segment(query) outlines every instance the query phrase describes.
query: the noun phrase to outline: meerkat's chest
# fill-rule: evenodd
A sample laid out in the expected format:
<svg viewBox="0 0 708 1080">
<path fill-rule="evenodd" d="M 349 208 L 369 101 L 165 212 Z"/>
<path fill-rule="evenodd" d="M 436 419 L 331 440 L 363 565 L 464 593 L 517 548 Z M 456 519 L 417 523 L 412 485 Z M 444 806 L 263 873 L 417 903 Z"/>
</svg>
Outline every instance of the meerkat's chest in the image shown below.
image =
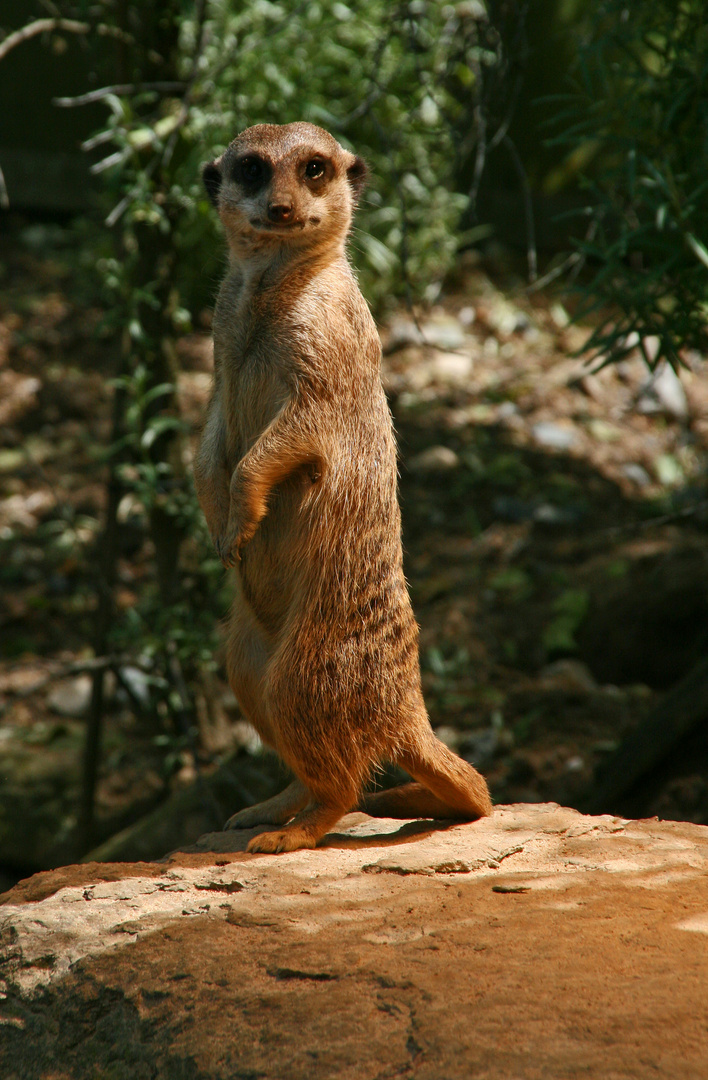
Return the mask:
<svg viewBox="0 0 708 1080">
<path fill-rule="evenodd" d="M 289 391 L 278 371 L 259 355 L 249 357 L 230 382 L 227 423 L 235 446 L 241 455 L 246 452 L 277 416 L 289 399 Z"/>
<path fill-rule="evenodd" d="M 215 358 L 221 372 L 225 393 L 225 418 L 232 456 L 238 459 L 247 451 L 278 414 L 290 398 L 288 374 L 290 366 L 287 342 L 275 327 L 255 317 L 252 311 L 235 309 L 225 322 L 223 316 L 215 327 Z"/>
</svg>

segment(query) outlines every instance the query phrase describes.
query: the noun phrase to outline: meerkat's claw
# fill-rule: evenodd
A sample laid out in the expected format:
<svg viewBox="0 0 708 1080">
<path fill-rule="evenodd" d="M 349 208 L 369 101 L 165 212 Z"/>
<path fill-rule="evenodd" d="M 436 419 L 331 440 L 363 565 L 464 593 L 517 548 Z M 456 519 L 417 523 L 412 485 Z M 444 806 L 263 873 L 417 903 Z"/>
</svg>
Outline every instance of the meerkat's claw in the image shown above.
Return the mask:
<svg viewBox="0 0 708 1080">
<path fill-rule="evenodd" d="M 224 540 L 219 539 L 214 541 L 214 545 L 217 555 L 226 569 L 233 568 L 240 559 L 240 542 L 234 543 Z"/>
</svg>

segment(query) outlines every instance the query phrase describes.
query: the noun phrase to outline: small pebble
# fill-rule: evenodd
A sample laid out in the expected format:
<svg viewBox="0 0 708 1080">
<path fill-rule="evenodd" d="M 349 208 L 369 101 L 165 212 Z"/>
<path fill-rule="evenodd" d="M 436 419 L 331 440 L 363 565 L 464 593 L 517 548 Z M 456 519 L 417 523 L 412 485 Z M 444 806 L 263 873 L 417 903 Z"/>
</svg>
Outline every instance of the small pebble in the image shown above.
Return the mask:
<svg viewBox="0 0 708 1080">
<path fill-rule="evenodd" d="M 448 472 L 457 468 L 460 464 L 460 458 L 451 448 L 440 445 L 430 447 L 413 457 L 408 463 L 409 472 L 418 473 Z"/>
<path fill-rule="evenodd" d="M 578 436 L 572 431 L 549 422 L 539 422 L 533 426 L 532 433 L 535 440 L 539 445 L 559 450 L 567 450 L 576 445 Z"/>
<path fill-rule="evenodd" d="M 652 482 L 651 478 L 647 471 L 640 464 L 631 462 L 621 466 L 621 473 L 638 487 L 643 488 L 649 486 Z"/>
<path fill-rule="evenodd" d="M 81 675 L 76 678 L 58 683 L 47 695 L 47 705 L 51 710 L 60 715 L 68 717 L 79 718 L 87 714 L 91 700 L 92 688 L 92 679 L 90 675 Z"/>
</svg>

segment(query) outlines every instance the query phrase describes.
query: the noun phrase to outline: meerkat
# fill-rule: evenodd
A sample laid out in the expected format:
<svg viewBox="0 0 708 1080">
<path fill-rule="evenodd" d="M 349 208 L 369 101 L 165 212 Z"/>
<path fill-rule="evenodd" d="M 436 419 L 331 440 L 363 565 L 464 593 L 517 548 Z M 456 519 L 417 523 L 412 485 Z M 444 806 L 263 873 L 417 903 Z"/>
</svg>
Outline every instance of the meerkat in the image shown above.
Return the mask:
<svg viewBox="0 0 708 1080">
<path fill-rule="evenodd" d="M 313 847 L 345 813 L 357 808 L 372 815 L 472 820 L 491 813 L 491 801 L 484 777 L 435 738 L 421 692 L 418 635 L 402 566 L 401 522 L 397 493 L 397 449 L 380 374 L 381 348 L 376 328 L 348 261 L 344 246 L 367 171 L 364 161 L 343 148 L 328 132 L 308 123 L 253 126 L 237 136 L 221 156 L 204 167 L 203 180 L 228 240 L 229 266 L 219 292 L 213 323 L 215 369 L 213 390 L 194 466 L 195 487 L 217 552 L 225 566 L 235 569 L 235 596 L 227 627 L 226 664 L 230 683 L 245 716 L 296 777 L 280 795 L 231 816 L 225 828 L 278 827 L 255 836 L 247 846 L 250 852 L 275 853 Z M 400 765 L 414 780 L 391 790 L 361 795 L 374 769 L 386 760 Z"/>
</svg>

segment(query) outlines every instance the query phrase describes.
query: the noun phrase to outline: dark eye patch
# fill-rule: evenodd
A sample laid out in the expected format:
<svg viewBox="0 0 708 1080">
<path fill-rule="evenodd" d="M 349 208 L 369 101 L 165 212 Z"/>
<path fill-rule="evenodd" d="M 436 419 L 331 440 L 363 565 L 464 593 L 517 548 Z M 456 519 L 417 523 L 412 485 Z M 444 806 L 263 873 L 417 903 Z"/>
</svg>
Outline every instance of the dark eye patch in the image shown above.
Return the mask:
<svg viewBox="0 0 708 1080">
<path fill-rule="evenodd" d="M 205 165 L 202 171 L 202 179 L 209 199 L 213 206 L 218 208 L 218 196 L 222 181 L 222 177 L 220 169 L 216 162 L 214 161 Z"/>
<path fill-rule="evenodd" d="M 264 160 L 256 155 L 249 155 L 236 160 L 233 171 L 234 179 L 245 187 L 255 190 L 263 186 L 267 181 L 270 175 L 270 168 Z"/>
</svg>

